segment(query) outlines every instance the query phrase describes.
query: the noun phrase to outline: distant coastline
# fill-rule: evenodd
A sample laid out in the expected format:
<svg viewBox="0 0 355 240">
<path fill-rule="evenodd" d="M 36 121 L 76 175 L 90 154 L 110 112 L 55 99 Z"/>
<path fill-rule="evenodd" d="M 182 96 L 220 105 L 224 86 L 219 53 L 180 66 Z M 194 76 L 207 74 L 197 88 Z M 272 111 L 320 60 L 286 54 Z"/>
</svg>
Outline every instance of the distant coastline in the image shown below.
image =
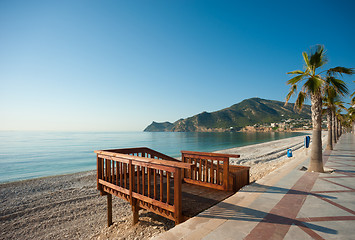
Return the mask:
<svg viewBox="0 0 355 240">
<path fill-rule="evenodd" d="M 210 113 L 208 112 L 203 112 L 185 119 L 179 119 L 173 123 L 169 122 L 156 122 L 154 121 L 143 130 L 146 132 L 275 132 L 289 132 L 293 130 L 309 130 L 311 123 L 311 111 L 309 105 L 305 105 L 301 111 L 295 111 L 292 104 L 285 105 L 285 102 L 255 98 L 250 98 L 224 109 Z"/>
</svg>

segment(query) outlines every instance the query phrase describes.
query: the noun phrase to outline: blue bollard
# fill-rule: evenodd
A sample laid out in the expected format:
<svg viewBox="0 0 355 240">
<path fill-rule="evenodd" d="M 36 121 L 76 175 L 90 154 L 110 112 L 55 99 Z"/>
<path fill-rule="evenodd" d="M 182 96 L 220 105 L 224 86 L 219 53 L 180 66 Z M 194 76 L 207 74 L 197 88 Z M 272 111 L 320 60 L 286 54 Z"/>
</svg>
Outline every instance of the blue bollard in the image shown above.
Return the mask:
<svg viewBox="0 0 355 240">
<path fill-rule="evenodd" d="M 306 136 L 304 142 L 305 148 L 309 148 L 310 140 L 310 136 Z"/>
<path fill-rule="evenodd" d="M 292 151 L 293 150 L 289 149 L 287 151 L 287 157 L 292 157 Z"/>
</svg>

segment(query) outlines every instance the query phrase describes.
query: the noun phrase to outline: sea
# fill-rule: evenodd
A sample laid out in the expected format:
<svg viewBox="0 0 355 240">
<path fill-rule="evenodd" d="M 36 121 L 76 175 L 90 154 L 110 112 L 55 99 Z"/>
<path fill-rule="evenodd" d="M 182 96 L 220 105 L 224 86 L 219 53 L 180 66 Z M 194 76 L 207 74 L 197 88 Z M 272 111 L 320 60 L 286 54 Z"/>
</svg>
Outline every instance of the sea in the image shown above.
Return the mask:
<svg viewBox="0 0 355 240">
<path fill-rule="evenodd" d="M 201 151 L 209 152 L 254 144 L 286 138 L 303 135 L 303 133 L 289 132 L 259 132 L 255 133 L 233 132 L 214 133 L 208 132 L 196 133 L 198 132 L 62 132 L 0 131 L 0 183 L 10 182 L 41 177 L 65 174 L 91 170 L 96 169 L 96 156 L 94 150 L 140 147 L 147 147 L 173 157 L 180 157 L 180 150 Z"/>
</svg>

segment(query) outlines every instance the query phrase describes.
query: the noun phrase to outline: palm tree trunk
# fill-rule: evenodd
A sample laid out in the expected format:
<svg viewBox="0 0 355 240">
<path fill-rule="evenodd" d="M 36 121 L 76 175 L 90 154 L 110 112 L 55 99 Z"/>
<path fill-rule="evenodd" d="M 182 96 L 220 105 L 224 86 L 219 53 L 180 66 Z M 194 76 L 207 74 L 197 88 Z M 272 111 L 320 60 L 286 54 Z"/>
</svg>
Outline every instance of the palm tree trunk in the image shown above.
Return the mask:
<svg viewBox="0 0 355 240">
<path fill-rule="evenodd" d="M 332 128 L 333 132 L 332 136 L 333 138 L 333 147 L 337 141 L 337 140 L 336 136 L 337 134 L 336 128 L 337 130 L 336 123 L 336 117 L 334 111 L 334 109 L 332 109 L 332 113 L 333 125 L 333 130 Z"/>
<path fill-rule="evenodd" d="M 321 93 L 319 92 L 317 93 L 312 93 L 311 96 L 311 101 L 312 121 L 313 127 L 312 138 L 311 155 L 309 167 L 308 171 L 315 172 L 324 172 L 322 158 L 322 145 L 321 132 L 322 100 Z"/>
<path fill-rule="evenodd" d="M 340 119 L 339 122 L 339 126 L 338 124 L 339 128 L 338 126 L 339 130 L 338 132 L 339 132 L 338 136 L 338 140 L 342 134 L 342 125 Z"/>
<path fill-rule="evenodd" d="M 333 124 L 332 117 L 332 111 L 330 107 L 328 107 L 327 110 L 327 120 L 328 132 L 327 145 L 327 149 L 332 150 L 333 150 L 333 145 L 332 134 L 333 136 L 332 132 L 333 130 L 332 126 Z"/>
</svg>

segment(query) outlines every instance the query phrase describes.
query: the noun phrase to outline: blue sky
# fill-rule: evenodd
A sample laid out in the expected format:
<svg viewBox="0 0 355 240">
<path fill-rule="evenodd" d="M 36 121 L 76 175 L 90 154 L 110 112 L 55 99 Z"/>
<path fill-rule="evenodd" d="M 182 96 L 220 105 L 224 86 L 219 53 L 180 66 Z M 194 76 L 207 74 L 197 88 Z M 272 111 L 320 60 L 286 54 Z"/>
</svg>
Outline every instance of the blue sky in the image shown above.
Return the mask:
<svg viewBox="0 0 355 240">
<path fill-rule="evenodd" d="M 0 130 L 109 131 L 140 131 L 153 121 L 173 121 L 205 111 L 211 112 L 230 106 L 247 98 L 256 97 L 284 101 L 289 89 L 285 82 L 290 78 L 285 72 L 303 68 L 302 51 L 308 51 L 313 44 L 324 44 L 329 58 L 328 68 L 338 66 L 355 67 L 355 27 L 354 1 L 88 1 L 31 1 L 1 0 L 0 5 Z M 345 78 L 352 93 L 355 89 L 354 76 Z"/>
</svg>

